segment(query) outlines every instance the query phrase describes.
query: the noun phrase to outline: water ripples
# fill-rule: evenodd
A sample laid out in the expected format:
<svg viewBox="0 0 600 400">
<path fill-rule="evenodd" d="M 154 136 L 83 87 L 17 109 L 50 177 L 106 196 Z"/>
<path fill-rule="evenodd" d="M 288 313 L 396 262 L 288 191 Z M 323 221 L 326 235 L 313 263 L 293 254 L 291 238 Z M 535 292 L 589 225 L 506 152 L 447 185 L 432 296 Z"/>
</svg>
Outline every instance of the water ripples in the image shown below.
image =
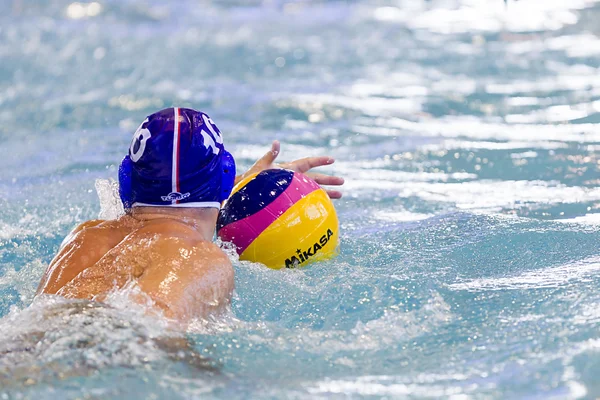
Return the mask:
<svg viewBox="0 0 600 400">
<path fill-rule="evenodd" d="M 199 321 L 187 332 L 196 353 L 213 361 L 225 378 L 210 382 L 169 357 L 153 340 L 167 331 L 139 315 L 122 314 L 127 306 L 123 299 L 64 328 L 47 325 L 56 342 L 44 342 L 46 358 L 65 354 L 67 364 L 89 356 L 89 374 L 79 378 L 77 390 L 68 378 L 46 395 L 55 397 L 104 396 L 247 397 L 543 397 L 576 398 L 598 396 L 598 286 L 600 127 L 599 30 L 600 2 L 591 0 L 559 1 L 392 0 L 338 1 L 125 1 L 11 1 L 0 4 L 0 165 L 4 174 L 0 178 L 0 332 L 16 338 L 18 325 L 32 328 L 49 304 L 28 305 L 39 276 L 68 230 L 78 221 L 97 216 L 99 208 L 94 189 L 95 178 L 112 178 L 132 132 L 148 113 L 173 104 L 203 109 L 218 123 L 242 170 L 263 154 L 274 137 L 282 140 L 282 159 L 329 153 L 337 159 L 331 171 L 346 177 L 345 199 L 336 203 L 342 226 L 342 246 L 339 258 L 304 270 L 275 272 L 232 258 L 236 269 L 236 293 L 231 313 L 222 320 Z M 15 383 L 9 393 L 42 397 L 44 385 Z M 103 216 L 114 216 L 108 184 L 100 187 Z M 89 346 L 77 349 L 78 336 L 102 337 Z M 114 320 L 131 322 L 133 326 L 114 335 Z M 48 383 L 62 380 L 49 369 Z M 7 365 L 0 362 L 0 380 Z"/>
</svg>

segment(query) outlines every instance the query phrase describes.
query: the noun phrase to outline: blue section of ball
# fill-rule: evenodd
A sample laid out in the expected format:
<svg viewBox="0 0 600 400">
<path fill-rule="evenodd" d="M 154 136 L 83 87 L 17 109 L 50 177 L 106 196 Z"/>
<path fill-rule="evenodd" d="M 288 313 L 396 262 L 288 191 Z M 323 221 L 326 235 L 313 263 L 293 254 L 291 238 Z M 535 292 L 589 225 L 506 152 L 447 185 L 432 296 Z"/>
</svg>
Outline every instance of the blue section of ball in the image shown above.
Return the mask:
<svg viewBox="0 0 600 400">
<path fill-rule="evenodd" d="M 242 188 L 233 194 L 227 201 L 223 208 L 221 209 L 217 223 L 217 232 L 223 227 L 254 214 L 270 204 L 282 193 L 286 190 L 291 183 L 294 175 L 294 171 L 283 169 L 273 169 L 263 171 L 251 180 Z"/>
</svg>

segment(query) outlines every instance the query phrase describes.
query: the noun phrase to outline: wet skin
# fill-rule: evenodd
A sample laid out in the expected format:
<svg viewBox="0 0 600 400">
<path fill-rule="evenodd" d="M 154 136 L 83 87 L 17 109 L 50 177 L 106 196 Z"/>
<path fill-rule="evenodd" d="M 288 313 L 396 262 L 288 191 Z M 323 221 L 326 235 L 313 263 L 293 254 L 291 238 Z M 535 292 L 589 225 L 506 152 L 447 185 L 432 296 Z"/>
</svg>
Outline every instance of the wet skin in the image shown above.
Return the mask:
<svg viewBox="0 0 600 400">
<path fill-rule="evenodd" d="M 37 294 L 54 294 L 69 298 L 76 298 L 102 301 L 105 295 L 112 290 L 120 288 L 131 282 L 135 282 L 169 318 L 184 322 L 192 318 L 220 312 L 229 304 L 234 285 L 233 278 L 233 268 L 227 256 L 199 230 L 194 218 L 181 218 L 162 213 L 154 214 L 136 213 L 111 221 L 91 220 L 77 227 L 65 240 L 58 253 L 50 264 L 39 285 Z M 213 213 L 216 217 L 216 210 L 195 210 L 190 212 Z M 212 217 L 206 223 L 212 224 Z"/>
</svg>

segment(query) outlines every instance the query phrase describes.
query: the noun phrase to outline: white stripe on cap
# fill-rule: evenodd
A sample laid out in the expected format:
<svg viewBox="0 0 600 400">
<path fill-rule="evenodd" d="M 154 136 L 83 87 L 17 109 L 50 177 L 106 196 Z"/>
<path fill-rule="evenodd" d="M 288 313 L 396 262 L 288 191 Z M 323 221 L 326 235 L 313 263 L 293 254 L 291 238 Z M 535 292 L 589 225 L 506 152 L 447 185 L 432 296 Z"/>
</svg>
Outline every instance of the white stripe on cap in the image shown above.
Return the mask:
<svg viewBox="0 0 600 400">
<path fill-rule="evenodd" d="M 172 170 L 172 193 L 179 193 L 178 183 L 179 163 L 179 145 L 180 127 L 179 108 L 174 106 L 174 127 L 173 134 L 174 132 L 173 143 L 173 147 Z M 172 200 L 172 204 L 177 204 L 177 200 Z"/>
</svg>

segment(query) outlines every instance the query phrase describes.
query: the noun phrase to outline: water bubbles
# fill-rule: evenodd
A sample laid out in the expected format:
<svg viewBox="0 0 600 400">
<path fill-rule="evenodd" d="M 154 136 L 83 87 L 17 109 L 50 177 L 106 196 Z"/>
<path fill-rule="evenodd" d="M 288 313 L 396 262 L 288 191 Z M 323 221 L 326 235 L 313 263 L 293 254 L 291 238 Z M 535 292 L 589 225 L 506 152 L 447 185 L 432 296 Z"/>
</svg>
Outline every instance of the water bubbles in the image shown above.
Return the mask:
<svg viewBox="0 0 600 400">
<path fill-rule="evenodd" d="M 399 8 L 393 7 L 379 7 L 373 12 L 373 16 L 376 20 L 393 22 L 394 21 L 401 21 L 405 18 L 407 13 Z"/>
<path fill-rule="evenodd" d="M 295 49 L 293 53 L 294 58 L 297 60 L 302 60 L 305 56 L 306 54 L 304 50 L 302 49 Z"/>
<path fill-rule="evenodd" d="M 313 113 L 308 116 L 308 118 L 309 122 L 313 123 L 317 123 L 320 122 L 323 118 L 323 114 L 321 113 Z"/>
<path fill-rule="evenodd" d="M 99 47 L 95 49 L 93 55 L 94 59 L 99 60 L 103 59 L 105 57 L 106 53 L 106 49 L 103 47 Z"/>
<path fill-rule="evenodd" d="M 281 68 L 285 66 L 286 64 L 286 59 L 282 57 L 277 57 L 275 60 L 275 65 L 279 68 Z"/>
<path fill-rule="evenodd" d="M 86 3 L 74 2 L 67 7 L 66 12 L 67 16 L 72 19 L 79 19 L 87 17 L 94 17 L 100 14 L 102 10 L 102 5 L 97 2 Z"/>
</svg>

